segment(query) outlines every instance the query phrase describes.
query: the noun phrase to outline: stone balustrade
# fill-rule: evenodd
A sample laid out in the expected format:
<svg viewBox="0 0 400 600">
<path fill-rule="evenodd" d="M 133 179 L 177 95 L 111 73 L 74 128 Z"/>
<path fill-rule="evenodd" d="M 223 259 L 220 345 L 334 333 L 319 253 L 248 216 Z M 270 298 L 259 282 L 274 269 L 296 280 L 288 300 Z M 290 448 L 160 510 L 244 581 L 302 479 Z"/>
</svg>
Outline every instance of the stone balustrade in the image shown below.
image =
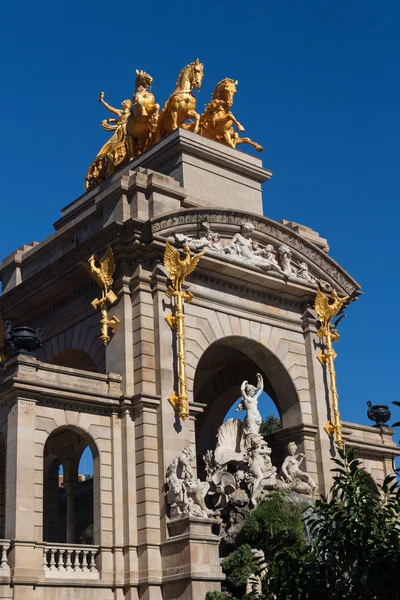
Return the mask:
<svg viewBox="0 0 400 600">
<path fill-rule="evenodd" d="M 81 545 L 75 545 L 55 543 L 45 543 L 43 549 L 43 568 L 45 573 L 45 577 L 82 578 L 99 579 L 100 575 L 96 565 L 95 559 L 99 549 L 97 546 Z"/>
<path fill-rule="evenodd" d="M 0 575 L 8 574 L 9 572 L 8 554 L 10 547 L 10 540 L 8 540 L 0 539 Z"/>
</svg>

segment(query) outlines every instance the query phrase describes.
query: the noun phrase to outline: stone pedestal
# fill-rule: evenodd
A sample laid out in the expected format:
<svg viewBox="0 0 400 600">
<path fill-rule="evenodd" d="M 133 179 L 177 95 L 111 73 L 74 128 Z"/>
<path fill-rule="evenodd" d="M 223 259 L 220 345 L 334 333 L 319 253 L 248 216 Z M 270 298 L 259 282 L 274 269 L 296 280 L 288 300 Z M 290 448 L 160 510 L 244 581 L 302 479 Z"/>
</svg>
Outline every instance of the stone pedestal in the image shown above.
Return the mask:
<svg viewBox="0 0 400 600">
<path fill-rule="evenodd" d="M 225 577 L 220 566 L 218 546 L 220 537 L 213 532 L 213 528 L 218 527 L 216 519 L 203 519 L 191 517 L 186 517 L 168 522 L 169 539 L 162 544 L 163 582 L 163 600 L 203 600 L 207 592 L 220 589 L 220 583 Z"/>
</svg>

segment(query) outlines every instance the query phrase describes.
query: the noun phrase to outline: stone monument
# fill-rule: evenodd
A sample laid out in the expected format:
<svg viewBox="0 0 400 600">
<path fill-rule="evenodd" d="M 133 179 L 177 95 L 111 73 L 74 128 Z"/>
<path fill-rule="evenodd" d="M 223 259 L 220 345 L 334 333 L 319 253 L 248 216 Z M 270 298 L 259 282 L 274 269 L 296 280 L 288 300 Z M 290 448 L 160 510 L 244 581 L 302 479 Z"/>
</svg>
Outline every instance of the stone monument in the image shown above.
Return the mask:
<svg viewBox="0 0 400 600">
<path fill-rule="evenodd" d="M 0 313 L 21 339 L 27 329 L 36 340 L 29 352 L 22 351 L 24 344 L 5 345 L 5 328 L 0 324 L 0 598 L 11 600 L 203 600 L 207 591 L 218 590 L 223 579 L 218 544 L 270 490 L 292 488 L 308 495 L 327 492 L 331 482 L 330 461 L 336 447 L 324 428 L 328 420 L 336 424 L 326 367 L 318 359 L 320 322 L 314 308 L 317 291 L 353 299 L 359 292 L 359 284 L 329 255 L 327 241 L 310 228 L 290 221 L 275 222 L 262 213 L 262 187 L 273 175 L 257 158 L 236 149 L 243 143 L 261 151 L 259 144 L 240 136 L 243 127 L 231 110 L 238 83 L 228 78 L 220 80 L 204 113 L 199 115 L 193 90 L 200 90 L 204 65 L 197 59 L 182 69 L 163 109 L 150 90 L 151 76 L 138 70 L 134 94 L 117 109 L 100 94 L 100 104 L 115 116 L 103 122 L 103 129 L 112 134 L 90 166 L 85 181 L 86 192 L 63 208 L 50 237 L 18 248 L 0 263 Z M 390 429 L 340 422 L 343 443 L 356 448 L 373 478 L 379 482 L 391 471 L 393 458 L 399 454 Z M 266 441 L 259 435 L 261 389 L 274 400 L 283 426 Z M 78 469 L 83 450 L 88 447 L 93 455 L 93 478 L 81 485 Z M 223 419 L 241 392 L 244 421 Z M 174 259 L 164 261 L 168 241 Z M 190 271 L 194 253 L 202 256 Z"/>
</svg>

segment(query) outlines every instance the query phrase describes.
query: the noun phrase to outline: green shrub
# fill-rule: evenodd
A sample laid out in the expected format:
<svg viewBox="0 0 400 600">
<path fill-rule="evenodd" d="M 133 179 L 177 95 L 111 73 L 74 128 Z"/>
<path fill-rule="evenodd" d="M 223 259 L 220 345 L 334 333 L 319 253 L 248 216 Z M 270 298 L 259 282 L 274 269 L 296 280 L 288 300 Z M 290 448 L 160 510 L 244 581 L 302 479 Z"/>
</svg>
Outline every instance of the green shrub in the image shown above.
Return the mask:
<svg viewBox="0 0 400 600">
<path fill-rule="evenodd" d="M 260 506 L 253 510 L 244 525 L 238 537 L 238 544 L 248 543 L 252 548 L 263 550 L 267 559 L 272 559 L 275 547 L 281 543 L 282 538 L 286 539 L 289 546 L 296 547 L 303 547 L 304 543 L 304 528 L 302 514 L 302 510 L 299 506 L 282 494 L 277 492 L 270 495 Z"/>
</svg>

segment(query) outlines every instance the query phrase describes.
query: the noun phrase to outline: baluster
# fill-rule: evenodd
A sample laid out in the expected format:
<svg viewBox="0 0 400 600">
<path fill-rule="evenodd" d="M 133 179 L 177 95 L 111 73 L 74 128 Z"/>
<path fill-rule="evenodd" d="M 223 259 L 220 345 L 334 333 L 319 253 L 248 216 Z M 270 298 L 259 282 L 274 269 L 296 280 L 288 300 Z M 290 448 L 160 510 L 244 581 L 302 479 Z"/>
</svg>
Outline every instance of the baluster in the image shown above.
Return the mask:
<svg viewBox="0 0 400 600">
<path fill-rule="evenodd" d="M 74 570 L 75 572 L 79 572 L 80 570 L 79 556 L 79 552 L 75 549 L 74 550 Z"/>
<path fill-rule="evenodd" d="M 56 570 L 55 554 L 55 550 L 54 548 L 50 548 L 50 571 L 52 571 Z"/>
<path fill-rule="evenodd" d="M 44 571 L 48 571 L 49 569 L 48 565 L 47 556 L 48 549 L 46 548 L 44 548 L 43 551 L 43 569 Z"/>
<path fill-rule="evenodd" d="M 82 553 L 83 557 L 82 558 L 82 571 L 90 571 L 89 567 L 88 558 L 89 551 L 87 550 L 83 550 Z"/>
<path fill-rule="evenodd" d="M 90 572 L 97 572 L 97 570 L 95 562 L 95 552 L 91 551 L 89 551 L 90 561 Z"/>
<path fill-rule="evenodd" d="M 55 560 L 58 572 L 59 571 L 63 571 L 64 569 L 64 555 L 62 549 L 56 549 L 55 552 Z"/>
<path fill-rule="evenodd" d="M 73 569 L 72 560 L 72 554 L 73 550 L 69 549 L 66 549 L 65 554 L 66 552 L 65 570 L 68 571 L 72 571 Z"/>
</svg>

